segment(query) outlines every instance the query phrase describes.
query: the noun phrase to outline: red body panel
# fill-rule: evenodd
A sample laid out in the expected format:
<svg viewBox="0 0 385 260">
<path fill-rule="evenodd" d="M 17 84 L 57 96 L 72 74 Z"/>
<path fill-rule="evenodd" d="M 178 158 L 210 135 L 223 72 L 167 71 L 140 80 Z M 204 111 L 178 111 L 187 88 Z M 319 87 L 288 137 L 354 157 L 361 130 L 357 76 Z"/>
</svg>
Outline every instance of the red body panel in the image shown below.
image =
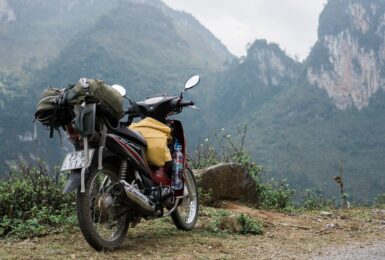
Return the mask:
<svg viewBox="0 0 385 260">
<path fill-rule="evenodd" d="M 187 152 L 186 154 L 187 148 L 187 141 L 185 137 L 183 127 L 181 122 L 177 120 L 168 120 L 168 123 L 173 127 L 174 131 L 174 135 L 180 143 L 182 146 L 182 152 L 184 156 L 184 164 L 186 168 L 187 166 Z"/>
<path fill-rule="evenodd" d="M 168 176 L 168 174 L 167 174 L 170 169 L 170 167 L 162 167 L 164 168 L 159 168 L 152 171 L 150 175 L 152 180 L 157 184 L 159 185 L 161 184 L 165 186 L 170 186 L 171 184 L 171 180 Z"/>
<path fill-rule="evenodd" d="M 147 162 L 144 156 L 144 152 L 141 147 L 140 147 L 121 137 L 114 134 L 107 134 L 106 144 L 107 148 L 121 155 L 121 156 L 131 158 L 131 160 L 138 168 L 139 169 L 148 175 L 149 175 L 151 171 L 150 170 L 147 164 Z"/>
</svg>

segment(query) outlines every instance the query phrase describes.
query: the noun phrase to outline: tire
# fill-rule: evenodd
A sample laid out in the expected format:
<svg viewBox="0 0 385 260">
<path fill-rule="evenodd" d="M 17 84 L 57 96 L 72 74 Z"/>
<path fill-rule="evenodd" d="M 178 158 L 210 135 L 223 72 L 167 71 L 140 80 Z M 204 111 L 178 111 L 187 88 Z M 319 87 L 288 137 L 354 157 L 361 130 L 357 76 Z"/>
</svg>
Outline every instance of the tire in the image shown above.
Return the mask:
<svg viewBox="0 0 385 260">
<path fill-rule="evenodd" d="M 117 170 L 113 165 L 104 165 L 102 170 L 98 170 L 90 167 L 85 180 L 85 192 L 81 193 L 79 188 L 77 192 L 76 202 L 78 222 L 82 233 L 87 242 L 95 249 L 99 251 L 106 250 L 110 251 L 115 249 L 120 246 L 126 236 L 129 224 L 127 212 L 122 212 L 123 208 L 116 205 L 111 194 L 109 189 L 114 183 L 118 181 Z"/>
<path fill-rule="evenodd" d="M 176 227 L 181 230 L 188 231 L 192 230 L 196 223 L 198 217 L 199 205 L 199 199 L 198 192 L 195 179 L 192 170 L 189 168 L 187 168 L 184 173 L 185 182 L 184 189 L 184 194 L 183 199 L 175 211 L 171 213 L 171 217 Z"/>
</svg>

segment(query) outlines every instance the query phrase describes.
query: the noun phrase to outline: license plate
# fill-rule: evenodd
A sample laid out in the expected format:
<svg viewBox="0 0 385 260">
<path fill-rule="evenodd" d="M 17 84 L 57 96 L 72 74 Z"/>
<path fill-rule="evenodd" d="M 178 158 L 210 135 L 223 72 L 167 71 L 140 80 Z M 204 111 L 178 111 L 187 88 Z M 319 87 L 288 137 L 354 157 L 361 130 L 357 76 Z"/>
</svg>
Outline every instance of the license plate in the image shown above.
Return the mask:
<svg viewBox="0 0 385 260">
<path fill-rule="evenodd" d="M 89 149 L 89 153 L 88 164 L 86 161 L 85 151 L 84 150 L 68 153 L 65 158 L 61 167 L 61 171 L 66 171 L 70 170 L 79 169 L 86 167 L 88 167 L 91 163 L 92 159 L 95 149 Z"/>
</svg>

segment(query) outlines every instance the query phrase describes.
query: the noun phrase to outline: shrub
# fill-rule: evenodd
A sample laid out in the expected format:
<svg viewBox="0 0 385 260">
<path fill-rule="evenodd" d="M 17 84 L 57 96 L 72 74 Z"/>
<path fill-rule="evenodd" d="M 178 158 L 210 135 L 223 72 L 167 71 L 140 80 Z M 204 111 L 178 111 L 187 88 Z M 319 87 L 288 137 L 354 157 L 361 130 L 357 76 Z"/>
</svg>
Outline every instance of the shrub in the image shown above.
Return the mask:
<svg viewBox="0 0 385 260">
<path fill-rule="evenodd" d="M 327 199 L 323 197 L 322 192 L 323 191 L 319 190 L 314 191 L 310 189 L 306 189 L 302 200 L 302 206 L 307 209 L 319 209 L 332 208 L 336 208 L 336 200 L 335 198 Z"/>
<path fill-rule="evenodd" d="M 206 225 L 205 229 L 211 233 L 220 234 L 218 235 L 229 234 L 238 234 L 247 235 L 245 234 L 259 235 L 263 234 L 263 229 L 262 224 L 260 221 L 250 217 L 250 216 L 243 214 L 238 215 L 222 209 L 206 208 L 202 213 L 210 217 L 210 221 Z"/>
<path fill-rule="evenodd" d="M 263 234 L 263 231 L 262 224 L 258 221 L 252 218 L 247 215 L 243 214 L 241 214 L 238 218 L 242 226 L 242 230 L 241 231 L 242 234 L 248 234 L 259 235 Z"/>
<path fill-rule="evenodd" d="M 295 194 L 295 190 L 290 188 L 286 180 L 278 181 L 272 178 L 270 181 L 262 185 L 261 186 L 261 205 L 266 208 L 284 209 L 288 207 L 292 206 L 293 195 Z"/>
<path fill-rule="evenodd" d="M 61 178 L 57 169 L 50 172 L 45 164 L 41 161 L 37 162 L 35 166 L 20 161 L 12 164 L 11 172 L 6 180 L 0 183 L 0 237 L 9 236 L 21 238 L 42 235 L 53 231 L 64 226 L 72 225 L 76 223 L 75 211 L 73 204 L 74 199 L 73 194 L 63 196 L 62 189 L 64 182 L 63 178 Z"/>
<path fill-rule="evenodd" d="M 215 133 L 212 138 L 206 138 L 195 150 L 191 159 L 191 166 L 195 169 L 200 169 L 214 165 L 221 162 L 229 162 L 242 164 L 246 166 L 251 167 L 254 175 L 259 175 L 262 171 L 262 167 L 257 165 L 253 162 L 249 153 L 245 149 L 245 144 L 247 133 L 247 125 L 242 129 L 238 129 L 238 138 L 235 139 L 231 134 L 226 133 L 223 128 L 220 133 Z"/>
<path fill-rule="evenodd" d="M 375 201 L 375 205 L 381 207 L 385 207 L 385 193 L 381 193 L 383 194 L 379 194 L 376 198 Z"/>
</svg>

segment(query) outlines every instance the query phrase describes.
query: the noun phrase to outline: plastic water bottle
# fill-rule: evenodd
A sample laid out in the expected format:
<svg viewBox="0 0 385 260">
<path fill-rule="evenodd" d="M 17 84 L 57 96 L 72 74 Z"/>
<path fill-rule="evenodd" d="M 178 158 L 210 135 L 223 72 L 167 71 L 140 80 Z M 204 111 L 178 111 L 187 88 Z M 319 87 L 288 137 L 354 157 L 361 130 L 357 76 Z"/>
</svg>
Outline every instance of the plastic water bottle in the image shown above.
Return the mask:
<svg viewBox="0 0 385 260">
<path fill-rule="evenodd" d="M 181 190 L 183 187 L 182 177 L 184 168 L 184 157 L 182 151 L 182 146 L 176 142 L 173 155 L 172 170 L 173 170 L 172 181 L 171 185 L 172 189 L 177 190 Z"/>
</svg>

